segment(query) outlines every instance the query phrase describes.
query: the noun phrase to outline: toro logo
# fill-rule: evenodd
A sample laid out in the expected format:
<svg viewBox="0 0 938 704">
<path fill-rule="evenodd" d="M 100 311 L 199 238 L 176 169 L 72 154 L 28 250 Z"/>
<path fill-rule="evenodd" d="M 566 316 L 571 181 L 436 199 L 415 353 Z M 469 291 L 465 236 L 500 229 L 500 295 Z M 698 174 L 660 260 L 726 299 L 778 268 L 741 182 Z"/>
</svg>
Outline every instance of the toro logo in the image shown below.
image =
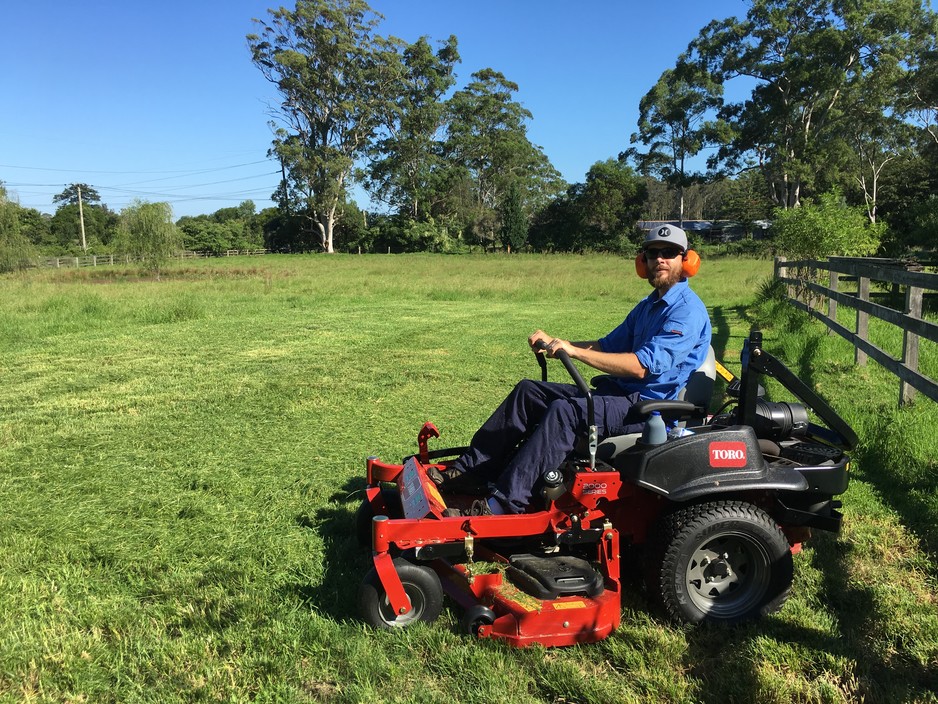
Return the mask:
<svg viewBox="0 0 938 704">
<path fill-rule="evenodd" d="M 742 442 L 712 442 L 709 446 L 709 452 L 710 466 L 715 467 L 742 467 L 746 466 L 747 460 L 746 445 Z"/>
</svg>

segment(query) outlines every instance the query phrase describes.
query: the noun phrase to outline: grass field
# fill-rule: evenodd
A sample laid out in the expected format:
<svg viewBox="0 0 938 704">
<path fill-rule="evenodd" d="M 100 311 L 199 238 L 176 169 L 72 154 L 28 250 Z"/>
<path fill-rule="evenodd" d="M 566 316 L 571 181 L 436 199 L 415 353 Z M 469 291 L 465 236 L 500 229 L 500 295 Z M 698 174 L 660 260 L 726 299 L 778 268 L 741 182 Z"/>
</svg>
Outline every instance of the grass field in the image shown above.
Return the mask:
<svg viewBox="0 0 938 704">
<path fill-rule="evenodd" d="M 538 374 L 524 338 L 537 327 L 572 339 L 595 338 L 615 326 L 647 288 L 626 260 L 610 257 L 484 256 L 272 256 L 181 264 L 153 282 L 124 269 L 32 272 L 0 280 L 0 701 L 51 702 L 912 702 L 938 702 L 938 411 L 929 400 L 898 411 L 896 382 L 875 365 L 856 370 L 849 345 L 774 301 L 754 302 L 772 264 L 757 260 L 707 260 L 694 285 L 712 312 L 715 349 L 733 371 L 751 323 L 764 326 L 768 348 L 783 358 L 853 423 L 862 439 L 845 503 L 846 526 L 839 536 L 821 534 L 796 559 L 795 595 L 778 615 L 746 627 L 682 630 L 663 620 L 636 586 L 626 589 L 621 629 L 601 643 L 571 648 L 514 650 L 461 635 L 455 607 L 435 623 L 392 632 L 374 632 L 356 618 L 356 593 L 370 560 L 353 538 L 353 515 L 361 497 L 366 455 L 395 460 L 412 451 L 420 424 L 432 419 L 444 434 L 439 446 L 462 445 L 518 378 Z M 923 369 L 938 362 L 926 348 Z M 558 364 L 551 378 L 565 380 Z"/>
</svg>

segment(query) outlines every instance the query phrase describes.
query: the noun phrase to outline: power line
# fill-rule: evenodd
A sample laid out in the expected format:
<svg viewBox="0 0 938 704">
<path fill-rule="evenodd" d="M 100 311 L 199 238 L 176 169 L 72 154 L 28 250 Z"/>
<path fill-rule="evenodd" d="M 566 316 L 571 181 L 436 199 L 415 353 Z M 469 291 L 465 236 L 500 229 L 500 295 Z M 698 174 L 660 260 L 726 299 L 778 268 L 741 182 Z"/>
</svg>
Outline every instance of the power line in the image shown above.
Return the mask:
<svg viewBox="0 0 938 704">
<path fill-rule="evenodd" d="M 67 173 L 105 174 L 112 175 L 139 174 L 183 174 L 196 175 L 216 171 L 220 171 L 263 163 L 271 161 L 269 158 L 263 160 L 228 166 L 208 169 L 186 170 L 139 171 L 110 171 L 79 169 L 69 169 L 38 167 L 33 167 L 14 165 L 0 164 L 0 168 Z"/>
<path fill-rule="evenodd" d="M 161 190 L 150 190 L 127 188 L 136 185 L 143 186 L 160 181 L 169 181 L 207 174 L 216 173 L 262 164 L 271 164 L 271 159 L 266 159 L 218 167 L 155 171 L 114 171 L 59 169 L 0 164 L 0 168 L 46 172 L 75 173 L 111 175 L 142 174 L 168 174 L 159 178 L 124 183 L 112 186 L 96 184 L 94 187 L 112 207 L 119 208 L 136 198 L 161 200 L 171 203 L 180 203 L 202 201 L 217 201 L 238 202 L 256 197 L 269 198 L 276 185 L 272 183 L 259 188 L 230 192 L 193 195 L 180 192 L 238 182 L 269 178 L 281 175 L 279 170 L 228 179 L 200 183 L 164 184 Z M 30 201 L 47 197 L 51 202 L 54 195 L 63 187 L 63 183 L 7 182 L 3 184 L 10 189 L 17 189 L 18 196 L 27 196 Z M 50 203 L 21 203 L 22 207 L 46 209 Z M 34 190 L 35 189 L 55 189 L 50 191 Z"/>
</svg>

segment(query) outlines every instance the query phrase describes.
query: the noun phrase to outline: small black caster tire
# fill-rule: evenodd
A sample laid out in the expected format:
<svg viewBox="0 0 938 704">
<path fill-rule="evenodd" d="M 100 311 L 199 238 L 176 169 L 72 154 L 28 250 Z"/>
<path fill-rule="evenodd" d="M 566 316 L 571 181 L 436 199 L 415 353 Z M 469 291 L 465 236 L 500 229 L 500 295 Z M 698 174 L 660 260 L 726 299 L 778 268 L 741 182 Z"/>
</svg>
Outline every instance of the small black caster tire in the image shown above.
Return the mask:
<svg viewBox="0 0 938 704">
<path fill-rule="evenodd" d="M 477 604 L 468 608 L 461 619 L 461 624 L 465 633 L 474 636 L 478 636 L 479 629 L 484 626 L 491 626 L 495 620 L 495 612 L 490 608 L 481 604 Z"/>
<path fill-rule="evenodd" d="M 392 560 L 413 608 L 405 614 L 399 614 L 393 611 L 376 569 L 372 568 L 364 580 L 359 591 L 359 606 L 363 620 L 374 627 L 386 629 L 406 626 L 419 621 L 432 622 L 440 615 L 443 603 L 443 591 L 438 575 L 428 567 L 414 564 L 400 557 Z"/>
</svg>

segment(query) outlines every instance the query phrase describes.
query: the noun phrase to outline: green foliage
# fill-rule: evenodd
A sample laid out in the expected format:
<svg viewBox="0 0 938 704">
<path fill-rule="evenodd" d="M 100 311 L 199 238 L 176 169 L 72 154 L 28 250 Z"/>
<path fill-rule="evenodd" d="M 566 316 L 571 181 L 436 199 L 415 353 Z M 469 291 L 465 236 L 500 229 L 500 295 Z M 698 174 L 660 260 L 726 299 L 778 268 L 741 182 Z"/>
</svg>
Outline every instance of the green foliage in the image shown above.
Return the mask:
<svg viewBox="0 0 938 704">
<path fill-rule="evenodd" d="M 83 205 L 80 213 L 78 204 L 67 204 L 59 206 L 49 222 L 49 238 L 43 249 L 50 254 L 106 253 L 111 251 L 120 226 L 120 216 L 103 205 Z M 81 249 L 81 217 L 84 221 L 86 250 Z"/>
<path fill-rule="evenodd" d="M 119 237 L 120 251 L 135 258 L 143 269 L 155 273 L 159 279 L 160 270 L 174 253 L 181 248 L 181 239 L 172 219 L 172 211 L 170 205 L 164 202 L 151 203 L 140 201 L 136 201 L 121 211 L 121 223 Z"/>
<path fill-rule="evenodd" d="M 5 189 L 0 182 L 0 273 L 24 269 L 32 265 L 36 255 L 35 249 L 22 231 L 21 221 L 24 211 L 18 204 L 8 199 Z"/>
<path fill-rule="evenodd" d="M 64 205 L 78 205 L 80 200 L 85 205 L 100 203 L 101 199 L 95 188 L 83 183 L 70 184 L 60 193 L 52 197 L 53 203 L 58 203 Z"/>
<path fill-rule="evenodd" d="M 586 181 L 582 189 L 574 186 L 572 190 L 582 224 L 592 232 L 584 238 L 583 247 L 599 250 L 606 248 L 616 250 L 616 243 L 631 235 L 636 222 L 640 217 L 641 210 L 647 191 L 644 181 L 627 165 L 620 160 L 609 159 L 592 165 L 586 176 Z"/>
<path fill-rule="evenodd" d="M 426 37 L 403 48 L 398 57 L 401 63 L 399 70 L 402 84 L 382 125 L 382 134 L 370 150 L 365 185 L 374 198 L 389 205 L 396 211 L 416 219 L 422 219 L 430 215 L 439 196 L 435 189 L 439 171 L 445 167 L 442 157 L 443 148 L 440 133 L 446 122 L 446 105 L 442 97 L 455 82 L 453 67 L 460 60 L 455 36 L 450 36 L 435 53 Z"/>
<path fill-rule="evenodd" d="M 938 195 L 932 195 L 927 199 L 913 205 L 909 214 L 910 228 L 904 241 L 908 245 L 922 247 L 931 250 L 938 249 Z"/>
<path fill-rule="evenodd" d="M 585 183 L 572 185 L 565 195 L 557 198 L 535 216 L 530 233 L 530 243 L 537 251 L 603 251 L 622 252 L 630 247 L 629 239 L 644 207 L 647 191 L 645 180 L 638 176 L 624 161 L 611 159 L 591 165 Z"/>
<path fill-rule="evenodd" d="M 302 213 L 318 226 L 323 251 L 333 252 L 333 231 L 355 161 L 363 155 L 400 91 L 397 42 L 380 38 L 374 32 L 378 19 L 364 0 L 299 0 L 294 10 L 283 8 L 269 11 L 269 22 L 255 20 L 261 33 L 247 35 L 252 61 L 283 97 L 277 115 L 283 125 L 278 127 L 272 150 L 284 166 L 288 177 L 279 195 L 292 211 Z"/>
<path fill-rule="evenodd" d="M 870 223 L 862 209 L 846 205 L 838 192 L 822 194 L 817 203 L 807 203 L 798 208 L 776 210 L 773 223 L 774 243 L 778 251 L 788 257 L 796 259 L 818 259 L 833 255 L 848 256 L 863 256 L 873 254 L 879 246 L 884 228 Z"/>
<path fill-rule="evenodd" d="M 242 202 L 239 206 L 220 209 L 211 215 L 185 216 L 179 219 L 176 224 L 181 236 L 182 246 L 188 250 L 219 254 L 231 250 L 250 250 L 263 248 L 263 236 L 261 224 L 255 213 L 256 208 L 252 200 Z"/>
<path fill-rule="evenodd" d="M 873 155 L 875 170 L 883 153 L 894 146 L 890 129 L 879 130 L 887 114 L 904 112 L 905 100 L 887 88 L 902 80 L 905 70 L 917 64 L 916 55 L 934 41 L 934 17 L 926 3 L 916 0 L 886 3 L 874 0 L 846 3 L 824 0 L 807 4 L 798 0 L 753 0 L 743 21 L 734 17 L 710 23 L 691 44 L 686 63 L 703 65 L 723 82 L 739 79 L 755 85 L 743 101 L 725 105 L 720 116 L 732 126 L 712 163 L 734 172 L 748 165 L 758 164 L 771 188 L 770 195 L 776 205 L 784 208 L 797 206 L 806 191 L 821 192 L 836 184 L 822 178 L 838 179 L 840 173 L 857 173 L 856 161 L 843 162 L 843 143 L 865 145 L 858 154 Z M 878 135 L 889 135 L 888 139 L 877 144 Z"/>
<path fill-rule="evenodd" d="M 619 158 L 634 158 L 643 174 L 657 174 L 679 193 L 678 219 L 684 221 L 683 190 L 700 176 L 689 172 L 689 161 L 717 138 L 721 128 L 715 120 L 715 112 L 722 104 L 722 84 L 700 65 L 686 61 L 681 57 L 675 69 L 665 70 L 655 85 L 642 99 L 639 106 L 638 133 L 633 133 L 630 140 L 632 144 L 639 142 L 648 150 L 643 153 L 634 148 L 627 150 Z"/>
<path fill-rule="evenodd" d="M 503 244 L 510 250 L 518 251 L 523 247 L 527 239 L 529 223 L 521 201 L 521 196 L 517 185 L 512 182 L 503 201 L 500 213 L 501 217 L 501 225 L 500 238 Z"/>
<path fill-rule="evenodd" d="M 512 183 L 517 183 L 526 209 L 536 207 L 557 194 L 564 183 L 541 148 L 531 143 L 527 135 L 526 123 L 533 116 L 513 97 L 519 86 L 494 69 L 487 68 L 472 74 L 472 81 L 449 100 L 449 119 L 445 152 L 453 167 L 469 176 L 474 203 L 489 212 L 478 213 L 481 219 L 489 219 L 489 213 L 494 211 Z"/>
<path fill-rule="evenodd" d="M 758 227 L 756 221 L 771 219 L 773 208 L 763 175 L 758 170 L 748 170 L 735 179 L 727 180 L 727 188 L 716 216 L 722 220 L 730 220 L 741 224 L 747 237 L 751 237 Z"/>
<path fill-rule="evenodd" d="M 19 211 L 19 219 L 21 232 L 38 251 L 53 244 L 50 226 L 51 218 L 37 210 L 32 208 L 23 208 L 21 207 Z"/>
</svg>

